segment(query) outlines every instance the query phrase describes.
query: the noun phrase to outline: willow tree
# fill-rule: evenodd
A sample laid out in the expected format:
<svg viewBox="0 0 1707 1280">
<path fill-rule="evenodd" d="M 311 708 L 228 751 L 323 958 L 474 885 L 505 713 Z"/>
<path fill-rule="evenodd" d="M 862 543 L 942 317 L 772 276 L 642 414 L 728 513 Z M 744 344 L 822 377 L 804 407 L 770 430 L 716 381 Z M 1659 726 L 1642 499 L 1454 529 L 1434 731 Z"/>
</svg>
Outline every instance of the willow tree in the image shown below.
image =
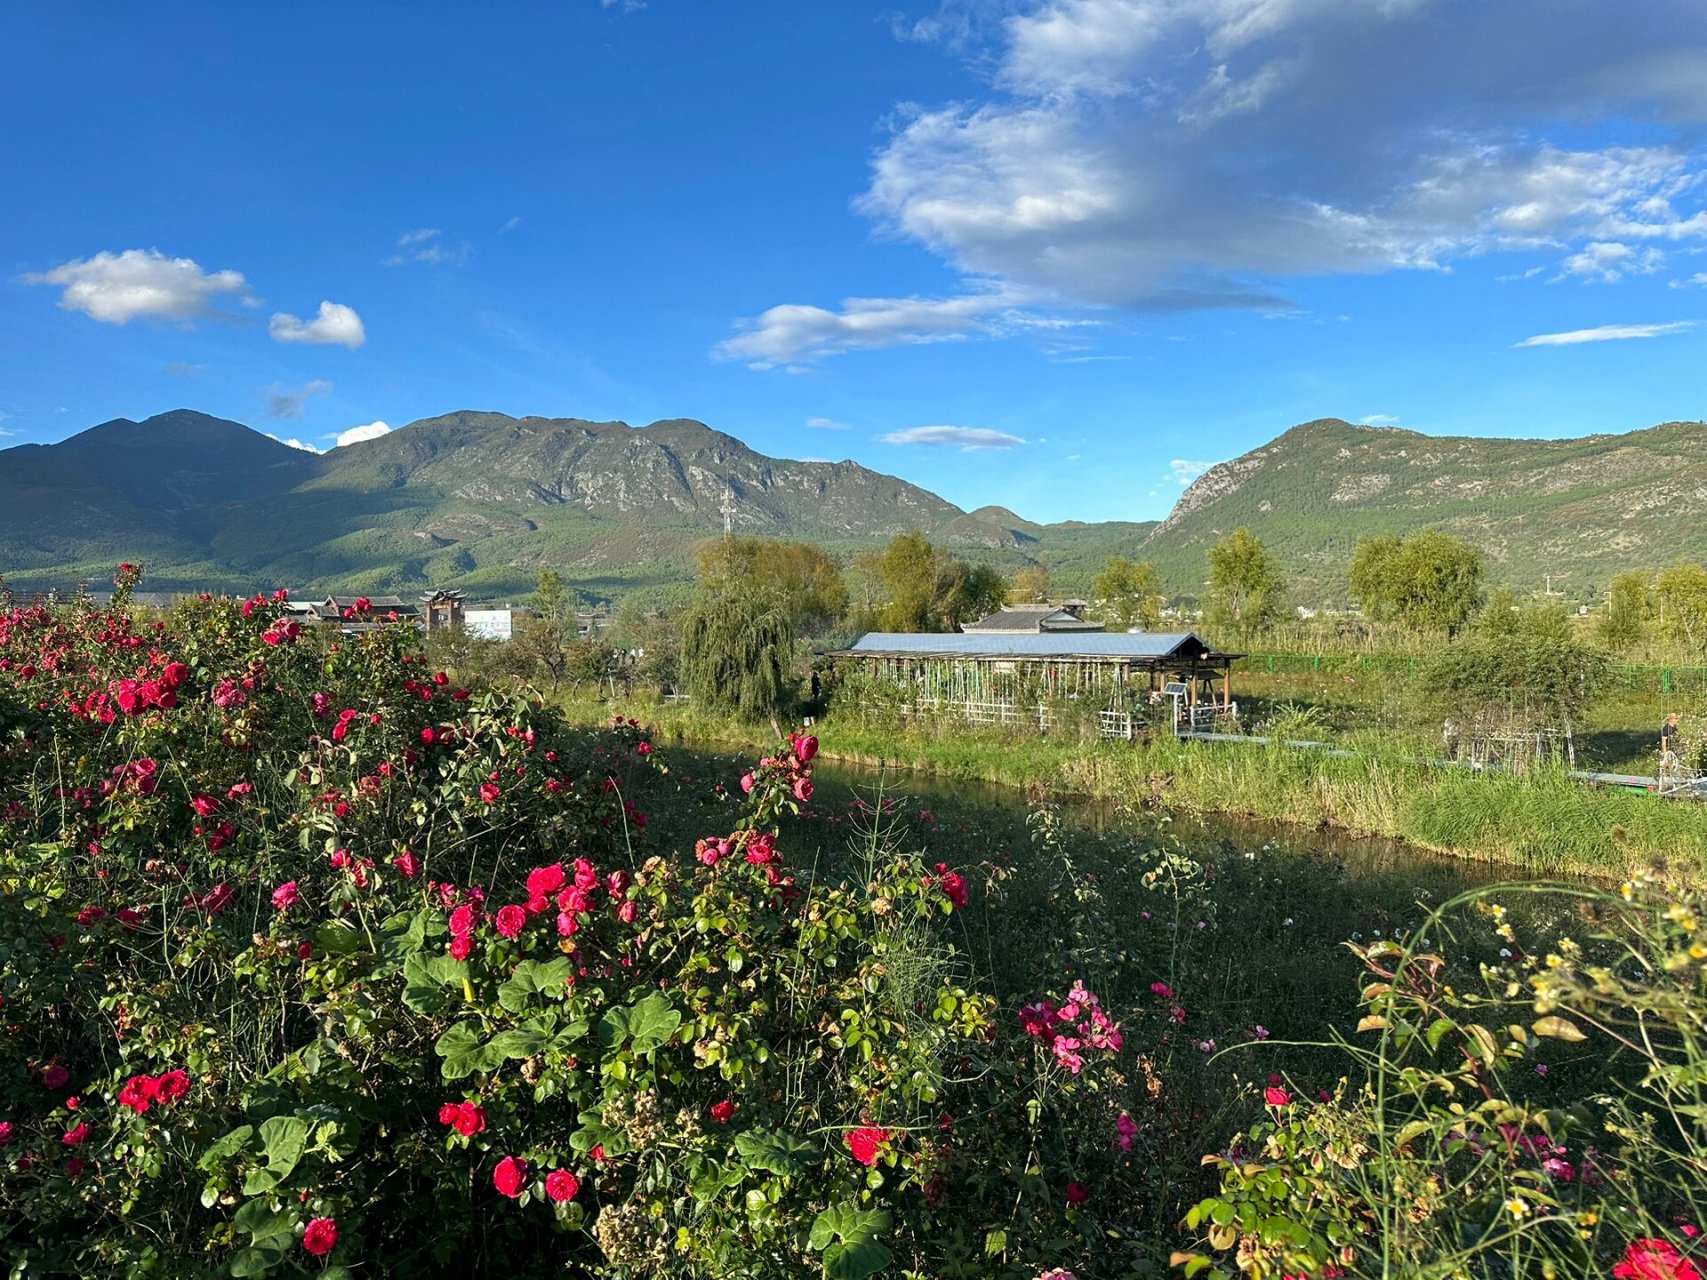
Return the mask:
<svg viewBox="0 0 1707 1280">
<path fill-rule="evenodd" d="M 685 613 L 682 624 L 680 665 L 683 683 L 692 696 L 711 708 L 729 710 L 750 721 L 768 720 L 780 736 L 782 715 L 792 709 L 797 683 L 794 676 L 795 627 L 787 601 L 775 592 L 744 590 L 702 592 Z"/>
</svg>

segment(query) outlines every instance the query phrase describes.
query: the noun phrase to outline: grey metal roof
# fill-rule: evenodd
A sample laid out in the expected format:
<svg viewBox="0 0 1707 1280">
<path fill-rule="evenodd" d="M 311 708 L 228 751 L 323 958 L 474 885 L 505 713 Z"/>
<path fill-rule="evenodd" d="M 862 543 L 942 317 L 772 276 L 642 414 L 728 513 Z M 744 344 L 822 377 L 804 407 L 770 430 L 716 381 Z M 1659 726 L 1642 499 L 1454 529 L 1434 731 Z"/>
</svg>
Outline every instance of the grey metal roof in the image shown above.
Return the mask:
<svg viewBox="0 0 1707 1280">
<path fill-rule="evenodd" d="M 892 654 L 930 656 L 1140 659 L 1162 659 L 1200 646 L 1204 652 L 1215 652 L 1201 638 L 1190 632 L 1170 632 L 997 634 L 893 633 L 872 632 L 862 636 L 844 652 L 853 657 Z M 1239 655 L 1215 654 L 1218 658 Z"/>
</svg>

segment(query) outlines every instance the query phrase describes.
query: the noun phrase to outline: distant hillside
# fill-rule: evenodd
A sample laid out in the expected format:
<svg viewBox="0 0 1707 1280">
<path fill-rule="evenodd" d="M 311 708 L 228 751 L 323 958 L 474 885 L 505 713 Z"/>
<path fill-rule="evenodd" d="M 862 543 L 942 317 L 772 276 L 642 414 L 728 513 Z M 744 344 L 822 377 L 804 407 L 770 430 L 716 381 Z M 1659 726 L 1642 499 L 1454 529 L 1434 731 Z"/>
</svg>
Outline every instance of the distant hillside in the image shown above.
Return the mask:
<svg viewBox="0 0 1707 1280">
<path fill-rule="evenodd" d="M 139 422 L 117 419 L 57 444 L 0 450 L 0 570 L 18 587 L 63 585 L 107 575 L 118 558 L 146 559 L 154 589 L 287 587 L 405 591 L 455 585 L 484 596 L 525 593 L 541 567 L 555 567 L 587 594 L 608 597 L 636 589 L 680 587 L 691 581 L 697 544 L 723 529 L 727 494 L 738 533 L 811 540 L 847 555 L 915 528 L 967 555 L 1010 569 L 1043 559 L 1077 586 L 1111 553 L 1133 551 L 1154 523 L 1037 526 L 998 506 L 967 513 L 924 489 L 852 463 L 801 462 L 764 457 L 731 436 L 686 419 L 635 428 L 623 424 L 462 412 L 420 421 L 389 435 L 317 456 L 278 443 L 240 424 L 181 409 Z"/>
<path fill-rule="evenodd" d="M 1207 577 L 1206 551 L 1222 533 L 1247 524 L 1301 581 L 1303 599 L 1343 594 L 1344 571 L 1358 536 L 1437 526 L 1485 550 L 1493 578 L 1521 586 L 1538 585 L 1549 572 L 1577 595 L 1623 569 L 1660 567 L 1682 556 L 1707 561 L 1707 423 L 1673 423 L 1631 433 L 1566 440 L 1531 440 L 1431 437 L 1403 429 L 1361 427 L 1330 418 L 1296 426 L 1268 444 L 1210 469 L 1185 492 L 1166 521 L 1155 528 L 1142 548 L 1178 590 Z"/>
</svg>

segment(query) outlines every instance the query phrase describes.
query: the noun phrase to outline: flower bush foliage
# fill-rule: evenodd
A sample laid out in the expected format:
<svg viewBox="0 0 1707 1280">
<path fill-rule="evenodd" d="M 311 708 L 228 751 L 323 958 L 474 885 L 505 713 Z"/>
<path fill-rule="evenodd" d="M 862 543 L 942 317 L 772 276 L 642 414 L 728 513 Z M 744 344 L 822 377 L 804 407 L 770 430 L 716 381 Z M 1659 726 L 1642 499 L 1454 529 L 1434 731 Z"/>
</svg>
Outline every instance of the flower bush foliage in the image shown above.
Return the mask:
<svg viewBox="0 0 1707 1280">
<path fill-rule="evenodd" d="M 467 689 L 423 664 L 414 631 L 356 611 L 373 628 L 329 642 L 291 620 L 282 597 L 191 601 L 157 624 L 130 617 L 128 568 L 109 608 L 19 608 L 0 615 L 0 1245 L 18 1275 L 122 1276 L 432 1274 L 691 1276 L 1033 1276 L 1054 1265 L 1085 1270 L 1103 1247 L 1095 1205 L 1136 1132 L 1119 1025 L 1071 975 L 1024 1015 L 981 991 L 950 938 L 969 878 L 873 843 L 851 875 L 791 865 L 775 820 L 810 800 L 813 739 L 795 736 L 704 815 L 713 833 L 679 853 L 647 845 L 648 805 L 676 784 L 633 720 L 595 734 L 572 730 L 526 689 Z"/>
<path fill-rule="evenodd" d="M 1351 947 L 1367 971 L 1357 1040 L 1338 1042 L 1348 1071 L 1335 1094 L 1307 1101 L 1278 1083 L 1266 1091 L 1267 1117 L 1207 1162 L 1219 1171 L 1221 1188 L 1185 1216 L 1207 1248 L 1175 1255 L 1187 1276 L 1299 1277 L 1392 1275 L 1393 1259 L 1403 1259 L 1405 1276 L 1614 1277 L 1647 1280 L 1697 1280 L 1707 1257 L 1700 1229 L 1707 1216 L 1707 948 L 1700 933 L 1704 896 L 1637 877 L 1616 893 L 1586 885 L 1507 884 L 1476 890 L 1444 903 L 1412 937 Z M 1467 944 L 1452 923 L 1462 908 L 1501 946 L 1497 962 L 1454 966 L 1450 956 Z M 1537 939 L 1529 950 L 1504 901 L 1531 898 Z"/>
</svg>

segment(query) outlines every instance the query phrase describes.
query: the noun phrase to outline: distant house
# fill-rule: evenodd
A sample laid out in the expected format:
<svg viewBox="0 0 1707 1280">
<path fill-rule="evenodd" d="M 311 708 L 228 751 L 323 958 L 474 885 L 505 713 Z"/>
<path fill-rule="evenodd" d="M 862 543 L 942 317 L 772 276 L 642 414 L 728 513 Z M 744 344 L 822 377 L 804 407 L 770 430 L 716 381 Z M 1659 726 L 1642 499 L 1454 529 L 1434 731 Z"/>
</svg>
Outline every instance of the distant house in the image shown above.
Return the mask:
<svg viewBox="0 0 1707 1280">
<path fill-rule="evenodd" d="M 138 592 L 131 593 L 130 603 L 133 608 L 143 608 L 164 611 L 171 609 L 178 601 L 193 597 L 195 593 L 185 592 Z M 113 596 L 112 591 L 86 592 L 84 597 L 99 610 L 110 609 Z M 63 595 L 57 592 L 49 592 L 49 600 L 73 599 L 75 594 Z"/>
<path fill-rule="evenodd" d="M 514 636 L 514 610 L 506 607 L 495 609 L 469 609 L 462 613 L 462 626 L 466 634 L 501 641 L 510 641 Z"/>
<path fill-rule="evenodd" d="M 1059 606 L 1047 603 L 1009 605 L 1000 610 L 974 622 L 962 624 L 961 632 L 971 635 L 1008 635 L 1105 631 L 1103 623 L 1082 617 L 1088 602 L 1076 599 L 1066 601 Z"/>
</svg>

